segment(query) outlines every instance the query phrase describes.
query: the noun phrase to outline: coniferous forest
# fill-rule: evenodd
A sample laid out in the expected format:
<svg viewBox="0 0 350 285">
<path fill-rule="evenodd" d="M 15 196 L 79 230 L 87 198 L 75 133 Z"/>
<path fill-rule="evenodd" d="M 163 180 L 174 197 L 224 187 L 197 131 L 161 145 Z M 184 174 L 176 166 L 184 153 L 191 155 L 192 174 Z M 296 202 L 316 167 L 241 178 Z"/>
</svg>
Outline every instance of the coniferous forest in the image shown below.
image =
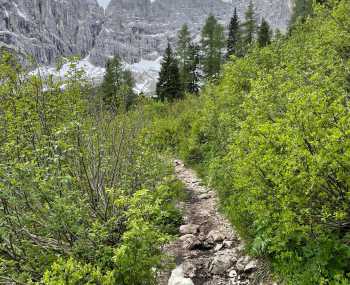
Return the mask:
<svg viewBox="0 0 350 285">
<path fill-rule="evenodd" d="M 200 41 L 194 41 L 188 25 L 184 25 L 178 33 L 177 45 L 168 44 L 162 62 L 155 96 L 151 98 L 136 94 L 132 74 L 124 68 L 118 55 L 108 61 L 103 82 L 97 87 L 87 80 L 73 58 L 70 63 L 71 71 L 64 81 L 31 73 L 30 68 L 19 65 L 15 54 L 1 50 L 0 63 L 0 284 L 63 284 L 140 285 L 157 284 L 158 273 L 174 267 L 174 260 L 163 251 L 164 246 L 174 240 L 183 221 L 183 214 L 178 205 L 188 200 L 184 185 L 175 177 L 172 164 L 173 157 L 181 158 L 190 167 L 196 170 L 206 183 L 218 192 L 220 200 L 220 211 L 227 217 L 246 244 L 246 251 L 265 265 L 257 274 L 267 275 L 278 284 L 323 285 L 350 285 L 350 0 L 307 1 L 296 1 L 293 15 L 287 32 L 274 31 L 265 19 L 258 20 L 252 3 L 242 18 L 235 9 L 228 27 L 224 27 L 213 15 L 209 15 L 202 29 Z"/>
</svg>

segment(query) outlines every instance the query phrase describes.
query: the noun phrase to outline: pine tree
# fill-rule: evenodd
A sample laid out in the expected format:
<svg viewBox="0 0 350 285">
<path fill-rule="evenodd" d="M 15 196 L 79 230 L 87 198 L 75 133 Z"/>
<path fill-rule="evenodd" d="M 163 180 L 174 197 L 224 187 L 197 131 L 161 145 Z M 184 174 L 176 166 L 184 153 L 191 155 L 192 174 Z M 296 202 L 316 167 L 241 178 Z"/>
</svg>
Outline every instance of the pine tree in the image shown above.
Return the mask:
<svg viewBox="0 0 350 285">
<path fill-rule="evenodd" d="M 123 73 L 123 83 L 121 91 L 122 101 L 126 110 L 129 110 L 131 106 L 135 103 L 135 101 L 137 98 L 137 96 L 134 91 L 135 81 L 132 74 L 130 70 L 124 70 Z"/>
<path fill-rule="evenodd" d="M 308 15 L 310 15 L 312 12 L 312 0 L 295 0 L 294 6 L 293 15 L 291 19 L 291 29 L 297 21 L 301 21 L 304 22 Z"/>
<path fill-rule="evenodd" d="M 183 97 L 183 93 L 181 90 L 181 83 L 179 70 L 177 61 L 171 47 L 169 42 L 161 65 L 161 70 L 159 75 L 159 79 L 156 88 L 156 94 L 161 101 L 169 100 L 167 101 L 173 101 L 177 99 L 181 99 Z"/>
<path fill-rule="evenodd" d="M 260 47 L 264 47 L 271 43 L 271 38 L 272 32 L 268 23 L 265 19 L 262 19 L 261 25 L 259 26 L 258 33 L 258 43 Z"/>
<path fill-rule="evenodd" d="M 182 91 L 186 91 L 186 86 L 187 84 L 190 80 L 190 76 L 188 72 L 189 66 L 189 56 L 190 50 L 189 50 L 191 42 L 191 37 L 187 24 L 183 25 L 178 34 L 177 49 L 176 51 L 179 65 L 179 69 L 182 86 Z"/>
<path fill-rule="evenodd" d="M 186 91 L 193 94 L 197 94 L 198 93 L 200 88 L 199 84 L 200 78 L 198 67 L 199 67 L 199 50 L 200 50 L 199 46 L 192 43 L 190 43 L 189 50 L 189 54 L 188 63 L 185 70 L 186 74 L 188 74 L 188 79 L 190 79 L 186 82 L 185 89 Z"/>
<path fill-rule="evenodd" d="M 111 110 L 116 112 L 120 107 L 127 109 L 131 106 L 136 97 L 136 95 L 133 90 L 135 83 L 133 78 L 131 72 L 123 69 L 121 62 L 117 55 L 107 62 L 106 67 L 106 72 L 101 86 L 102 94 L 103 101 L 106 107 Z"/>
<path fill-rule="evenodd" d="M 227 57 L 231 57 L 229 56 L 234 55 L 238 56 L 240 51 L 241 32 L 239 19 L 238 17 L 237 10 L 235 7 L 233 16 L 231 19 L 229 27 L 229 32 L 227 44 Z"/>
<path fill-rule="evenodd" d="M 253 2 L 251 0 L 249 4 L 245 14 L 245 21 L 243 24 L 243 43 L 245 47 L 246 51 L 248 49 L 254 41 L 256 32 L 256 19 Z"/>
<path fill-rule="evenodd" d="M 221 66 L 223 60 L 222 51 L 225 45 L 224 28 L 218 23 L 216 18 L 211 14 L 207 19 L 202 31 L 201 48 L 203 69 L 206 79 L 215 78 L 219 74 Z"/>
</svg>

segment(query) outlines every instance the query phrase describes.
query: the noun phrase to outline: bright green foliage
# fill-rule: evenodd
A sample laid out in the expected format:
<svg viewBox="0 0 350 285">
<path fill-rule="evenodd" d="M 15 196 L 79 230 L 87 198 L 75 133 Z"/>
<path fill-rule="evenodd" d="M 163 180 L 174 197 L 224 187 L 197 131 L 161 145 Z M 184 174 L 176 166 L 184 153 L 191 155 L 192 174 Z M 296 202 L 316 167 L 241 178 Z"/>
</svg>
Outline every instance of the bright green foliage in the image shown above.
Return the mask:
<svg viewBox="0 0 350 285">
<path fill-rule="evenodd" d="M 114 203 L 118 208 L 127 208 L 123 216 L 128 222 L 128 226 L 122 237 L 122 242 L 120 246 L 114 250 L 112 259 L 115 265 L 112 270 L 105 271 L 91 265 L 82 265 L 71 259 L 66 262 L 62 260 L 53 264 L 50 270 L 45 273 L 44 278 L 45 284 L 68 284 L 59 282 L 65 281 L 72 285 L 81 284 L 98 284 L 105 285 L 120 284 L 131 285 L 156 284 L 155 275 L 158 269 L 171 265 L 170 259 L 162 255 L 161 246 L 170 241 L 171 237 L 165 233 L 174 232 L 181 223 L 179 212 L 175 206 L 175 201 L 164 203 L 170 199 L 182 198 L 182 185 L 169 181 L 169 186 L 162 186 L 157 189 L 155 194 L 148 190 L 139 190 L 132 196 L 122 195 L 118 196 Z"/>
<path fill-rule="evenodd" d="M 157 194 L 151 192 L 147 190 L 140 190 L 128 201 L 124 199 L 118 199 L 117 204 L 130 205 L 126 215 L 129 221 L 128 229 L 123 236 L 123 244 L 116 250 L 114 259 L 117 266 L 116 279 L 118 284 L 140 285 L 145 284 L 144 280 L 149 280 L 148 284 L 155 284 L 154 273 L 154 268 L 163 268 L 164 259 L 159 258 L 161 255 L 161 246 L 170 241 L 170 237 L 162 233 L 177 230 L 177 228 L 170 229 L 168 225 L 180 225 L 181 221 L 178 211 L 175 207 L 175 204 L 164 205 L 165 199 L 171 199 L 177 195 L 170 195 L 171 191 L 168 187 L 161 187 L 156 190 Z"/>
<path fill-rule="evenodd" d="M 168 264 L 158 249 L 175 231 L 181 220 L 181 214 L 174 206 L 180 197 L 180 187 L 172 177 L 172 169 L 151 147 L 147 133 L 150 120 L 147 105 L 140 105 L 130 112 L 112 113 L 97 105 L 99 99 L 91 96 L 91 87 L 83 78 L 83 72 L 78 70 L 75 62 L 71 62 L 71 69 L 65 82 L 59 82 L 30 75 L 19 67 L 7 53 L 0 58 L 0 189 L 0 283 L 12 281 L 22 285 L 42 280 L 46 284 L 117 284 L 123 285 L 152 284 L 158 271 Z M 133 260 L 127 259 L 142 256 L 143 266 L 134 264 L 138 276 L 128 276 Z M 153 245 L 148 253 L 144 250 L 138 252 L 138 245 Z M 145 233 L 136 240 L 132 238 L 138 228 Z M 121 248 L 125 248 L 126 254 L 120 255 Z M 157 204 L 151 214 L 149 207 Z M 139 199 L 140 193 L 144 193 L 143 200 Z M 126 280 L 119 283 L 115 280 Z M 137 209 L 137 215 L 132 212 Z"/>
<path fill-rule="evenodd" d="M 201 38 L 202 66 L 203 71 L 207 80 L 214 79 L 218 76 L 220 71 L 223 60 L 223 49 L 225 45 L 224 29 L 222 25 L 218 23 L 217 19 L 211 14 L 207 19 L 205 24 L 202 30 Z"/>
<path fill-rule="evenodd" d="M 234 14 L 230 21 L 229 29 L 229 33 L 227 43 L 227 56 L 229 57 L 232 55 L 240 56 L 241 42 L 241 30 L 240 23 L 237 12 L 237 11 L 236 7 L 234 10 Z"/>
<path fill-rule="evenodd" d="M 93 285 L 111 285 L 115 284 L 114 279 L 113 272 L 109 272 L 105 274 L 102 273 L 100 268 L 90 265 L 83 265 L 71 258 L 66 261 L 62 259 L 58 259 L 51 267 L 51 270 L 45 273 L 43 279 L 43 283 L 46 285 L 86 285 L 84 284 Z"/>
<path fill-rule="evenodd" d="M 222 79 L 217 86 L 208 86 L 201 97 L 188 99 L 169 110 L 177 113 L 168 119 L 171 123 L 171 132 L 159 131 L 169 136 L 175 134 L 176 140 L 171 138 L 166 139 L 177 143 L 173 148 L 191 163 L 198 163 L 208 177 L 208 182 L 219 190 L 223 209 L 247 242 L 250 252 L 271 261 L 273 271 L 284 284 L 303 285 L 350 285 L 350 182 L 349 178 L 350 160 L 350 122 L 349 103 L 350 81 L 350 1 L 332 1 L 331 9 L 318 5 L 314 7 L 315 16 L 304 23 L 296 26 L 289 37 L 281 37 L 263 49 L 253 47 L 247 56 L 226 64 Z M 162 120 L 160 126 L 167 125 Z"/>
<path fill-rule="evenodd" d="M 244 52 L 245 54 L 255 40 L 255 39 L 257 28 L 256 17 L 255 12 L 255 8 L 252 1 L 250 1 L 250 2 L 247 9 L 245 13 L 245 22 L 242 24 L 243 32 L 242 38 L 244 47 Z"/>
<path fill-rule="evenodd" d="M 313 12 L 313 3 L 322 4 L 320 5 L 325 5 L 325 7 L 332 8 L 337 2 L 337 0 L 295 0 L 293 4 L 294 5 L 293 12 L 290 23 L 290 28 L 293 29 L 293 26 L 299 22 L 301 22 L 302 23 L 306 21 L 307 17 L 312 16 Z"/>
<path fill-rule="evenodd" d="M 268 23 L 265 19 L 262 19 L 261 25 L 259 26 L 257 34 L 258 36 L 257 40 L 258 44 L 260 47 L 264 47 L 271 43 L 271 38 L 272 32 Z"/>
<path fill-rule="evenodd" d="M 168 101 L 172 101 L 183 98 L 183 96 L 181 80 L 177 61 L 175 56 L 172 50 L 170 43 L 169 42 L 161 65 L 161 70 L 159 75 L 159 79 L 156 88 L 156 93 L 159 99 L 163 102 L 166 100 Z"/>
<path fill-rule="evenodd" d="M 119 58 L 116 56 L 107 61 L 106 67 L 106 71 L 103 82 L 101 86 L 102 95 L 104 103 L 107 109 L 111 110 L 115 113 L 119 108 L 128 110 L 135 100 L 136 96 L 133 90 L 135 84 L 130 71 L 124 70 Z"/>
</svg>

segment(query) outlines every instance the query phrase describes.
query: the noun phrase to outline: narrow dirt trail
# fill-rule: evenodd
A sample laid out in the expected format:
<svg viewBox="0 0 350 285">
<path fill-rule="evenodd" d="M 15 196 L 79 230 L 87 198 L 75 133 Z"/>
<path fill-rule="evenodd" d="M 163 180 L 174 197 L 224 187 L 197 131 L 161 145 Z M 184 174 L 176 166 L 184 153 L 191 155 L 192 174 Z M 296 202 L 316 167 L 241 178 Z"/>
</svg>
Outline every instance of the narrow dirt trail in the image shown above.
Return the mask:
<svg viewBox="0 0 350 285">
<path fill-rule="evenodd" d="M 257 261 L 244 254 L 244 244 L 235 233 L 230 224 L 218 211 L 218 207 L 216 193 L 204 186 L 194 171 L 186 168 L 182 161 L 175 160 L 175 172 L 177 177 L 184 183 L 189 194 L 189 200 L 183 205 L 184 211 L 184 220 L 185 224 L 180 227 L 180 237 L 165 248 L 166 252 L 176 257 L 177 268 L 171 273 L 165 274 L 161 278 L 159 285 L 236 285 L 253 284 L 252 279 L 259 266 Z"/>
</svg>

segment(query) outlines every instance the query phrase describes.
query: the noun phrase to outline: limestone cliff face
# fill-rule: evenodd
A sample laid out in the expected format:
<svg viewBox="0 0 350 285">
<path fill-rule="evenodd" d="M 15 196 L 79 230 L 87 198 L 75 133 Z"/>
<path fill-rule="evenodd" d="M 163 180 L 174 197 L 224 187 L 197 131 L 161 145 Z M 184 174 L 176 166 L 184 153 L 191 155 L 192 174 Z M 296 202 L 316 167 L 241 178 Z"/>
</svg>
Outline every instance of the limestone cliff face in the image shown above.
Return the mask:
<svg viewBox="0 0 350 285">
<path fill-rule="evenodd" d="M 65 56 L 78 54 L 84 56 L 88 54 L 95 44 L 96 38 L 100 32 L 102 27 L 104 16 L 104 11 L 98 4 L 96 0 L 0 0 L 0 45 L 17 50 L 22 53 L 33 55 L 36 60 L 40 63 L 49 64 L 53 63 L 58 56 Z"/>
<path fill-rule="evenodd" d="M 144 59 L 153 60 L 157 58 L 163 53 L 167 40 L 174 42 L 179 28 L 186 22 L 189 26 L 194 37 L 198 40 L 203 23 L 211 12 L 226 26 L 236 6 L 242 19 L 250 0 L 112 0 L 105 12 L 98 4 L 96 0 L 0 0 L 0 45 L 16 50 L 24 54 L 31 54 L 40 64 L 53 64 L 58 56 L 79 55 L 83 57 L 90 55 L 89 60 L 96 65 L 103 66 L 107 58 L 118 53 L 126 62 L 133 63 Z M 255 5 L 258 18 L 265 17 L 274 28 L 286 29 L 291 13 L 292 0 L 253 0 Z"/>
<path fill-rule="evenodd" d="M 177 32 L 184 23 L 188 24 L 195 38 L 199 36 L 202 27 L 206 18 L 211 13 L 217 17 L 223 24 L 227 25 L 235 7 L 237 8 L 242 20 L 250 0 L 153 0 L 112 0 L 106 11 L 105 23 L 100 34 L 97 38 L 96 45 L 91 53 L 91 58 L 95 64 L 103 64 L 108 56 L 115 54 L 119 54 L 122 58 L 129 62 L 136 62 L 143 58 L 152 60 L 158 57 L 164 51 L 167 40 L 174 41 Z M 254 2 L 257 14 L 258 20 L 262 17 L 266 18 L 274 28 L 286 30 L 292 9 L 291 4 L 291 0 L 255 0 Z"/>
</svg>

